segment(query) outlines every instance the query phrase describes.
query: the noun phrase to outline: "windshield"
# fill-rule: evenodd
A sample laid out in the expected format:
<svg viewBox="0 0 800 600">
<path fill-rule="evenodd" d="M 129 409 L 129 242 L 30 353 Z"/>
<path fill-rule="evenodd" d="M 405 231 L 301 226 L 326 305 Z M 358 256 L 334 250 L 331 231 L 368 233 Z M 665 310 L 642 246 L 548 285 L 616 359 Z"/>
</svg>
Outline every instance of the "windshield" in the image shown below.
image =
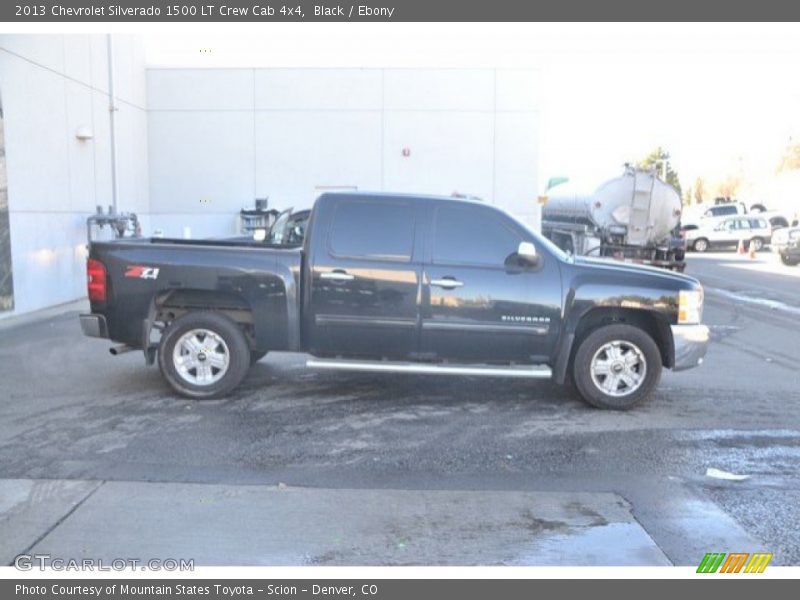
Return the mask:
<svg viewBox="0 0 800 600">
<path fill-rule="evenodd" d="M 271 244 L 282 244 L 285 236 L 287 224 L 291 215 L 292 209 L 290 208 L 281 213 L 271 227 L 267 241 Z"/>
</svg>

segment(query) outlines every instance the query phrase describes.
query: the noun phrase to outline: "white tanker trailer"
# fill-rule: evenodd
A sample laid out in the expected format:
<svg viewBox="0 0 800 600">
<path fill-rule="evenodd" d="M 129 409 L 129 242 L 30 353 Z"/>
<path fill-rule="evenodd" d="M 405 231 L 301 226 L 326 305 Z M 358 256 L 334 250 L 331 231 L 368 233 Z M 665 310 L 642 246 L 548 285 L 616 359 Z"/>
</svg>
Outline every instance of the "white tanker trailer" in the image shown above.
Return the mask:
<svg viewBox="0 0 800 600">
<path fill-rule="evenodd" d="M 682 206 L 679 194 L 673 187 L 659 179 L 654 171 L 638 169 L 626 166 L 623 174 L 589 191 L 582 190 L 569 181 L 554 186 L 548 192 L 542 210 L 542 233 L 564 250 L 577 255 L 603 257 L 658 266 L 682 271 L 684 267 L 685 245 L 678 233 Z"/>
</svg>

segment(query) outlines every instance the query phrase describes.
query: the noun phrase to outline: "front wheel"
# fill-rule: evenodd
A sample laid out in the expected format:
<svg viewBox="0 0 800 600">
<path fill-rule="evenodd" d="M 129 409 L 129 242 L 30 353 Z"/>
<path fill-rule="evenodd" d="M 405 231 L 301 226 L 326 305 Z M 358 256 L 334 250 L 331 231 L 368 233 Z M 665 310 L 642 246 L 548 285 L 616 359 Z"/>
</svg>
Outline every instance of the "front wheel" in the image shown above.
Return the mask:
<svg viewBox="0 0 800 600">
<path fill-rule="evenodd" d="M 208 311 L 188 313 L 172 322 L 163 335 L 159 345 L 158 360 L 161 372 L 172 388 L 181 395 L 195 399 L 205 399 L 223 396 L 233 390 L 244 378 L 250 365 L 250 353 L 245 335 L 239 326 L 224 315 Z"/>
<path fill-rule="evenodd" d="M 604 326 L 595 330 L 581 341 L 574 358 L 572 369 L 573 380 L 582 398 L 592 406 L 605 409 L 624 410 L 631 408 L 648 397 L 659 382 L 662 368 L 660 351 L 651 336 L 640 328 L 621 323 Z"/>
<path fill-rule="evenodd" d="M 756 252 L 761 251 L 764 245 L 764 240 L 759 237 L 755 237 L 750 240 L 750 247 Z"/>
<path fill-rule="evenodd" d="M 693 250 L 697 252 L 706 252 L 709 247 L 709 241 L 704 238 L 700 238 L 693 242 Z"/>
<path fill-rule="evenodd" d="M 787 256 L 788 255 L 780 254 L 780 258 L 782 263 L 787 266 L 796 266 L 800 264 L 800 260 L 796 259 L 792 259 Z"/>
</svg>

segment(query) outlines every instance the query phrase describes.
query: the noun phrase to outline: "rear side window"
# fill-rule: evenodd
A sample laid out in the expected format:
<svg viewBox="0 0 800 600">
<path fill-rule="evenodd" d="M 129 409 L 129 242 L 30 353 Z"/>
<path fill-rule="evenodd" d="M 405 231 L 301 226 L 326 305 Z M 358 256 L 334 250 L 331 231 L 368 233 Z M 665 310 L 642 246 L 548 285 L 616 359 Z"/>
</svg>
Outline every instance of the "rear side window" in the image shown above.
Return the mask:
<svg viewBox="0 0 800 600">
<path fill-rule="evenodd" d="M 329 250 L 334 255 L 344 257 L 368 258 L 384 260 L 410 261 L 413 252 L 415 221 L 413 204 L 400 202 L 383 202 L 343 201 L 336 207 L 329 239 Z"/>
<path fill-rule="evenodd" d="M 433 251 L 433 262 L 437 264 L 457 264 L 503 266 L 509 255 L 517 251 L 521 238 L 513 229 L 509 227 L 490 211 L 466 207 L 441 207 L 436 211 Z"/>
<path fill-rule="evenodd" d="M 761 229 L 769 228 L 768 227 L 767 223 L 765 220 L 761 219 L 752 219 L 748 222 L 750 222 L 750 227 L 756 229 L 760 228 Z"/>
</svg>

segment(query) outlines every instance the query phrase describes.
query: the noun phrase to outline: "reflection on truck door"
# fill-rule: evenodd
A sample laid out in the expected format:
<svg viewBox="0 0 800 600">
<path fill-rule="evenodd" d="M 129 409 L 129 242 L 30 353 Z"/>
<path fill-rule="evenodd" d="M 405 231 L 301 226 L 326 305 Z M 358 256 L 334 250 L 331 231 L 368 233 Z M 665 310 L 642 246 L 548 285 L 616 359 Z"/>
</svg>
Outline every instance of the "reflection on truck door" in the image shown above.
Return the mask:
<svg viewBox="0 0 800 600">
<path fill-rule="evenodd" d="M 419 259 L 415 255 L 416 205 L 413 201 L 391 200 L 353 200 L 341 201 L 333 209 L 331 224 L 326 234 L 314 238 L 322 243 L 311 256 L 311 298 L 308 304 L 311 314 L 306 316 L 311 350 L 316 353 L 332 352 L 352 356 L 364 355 L 407 358 L 417 349 L 418 289 L 421 267 Z"/>
</svg>

